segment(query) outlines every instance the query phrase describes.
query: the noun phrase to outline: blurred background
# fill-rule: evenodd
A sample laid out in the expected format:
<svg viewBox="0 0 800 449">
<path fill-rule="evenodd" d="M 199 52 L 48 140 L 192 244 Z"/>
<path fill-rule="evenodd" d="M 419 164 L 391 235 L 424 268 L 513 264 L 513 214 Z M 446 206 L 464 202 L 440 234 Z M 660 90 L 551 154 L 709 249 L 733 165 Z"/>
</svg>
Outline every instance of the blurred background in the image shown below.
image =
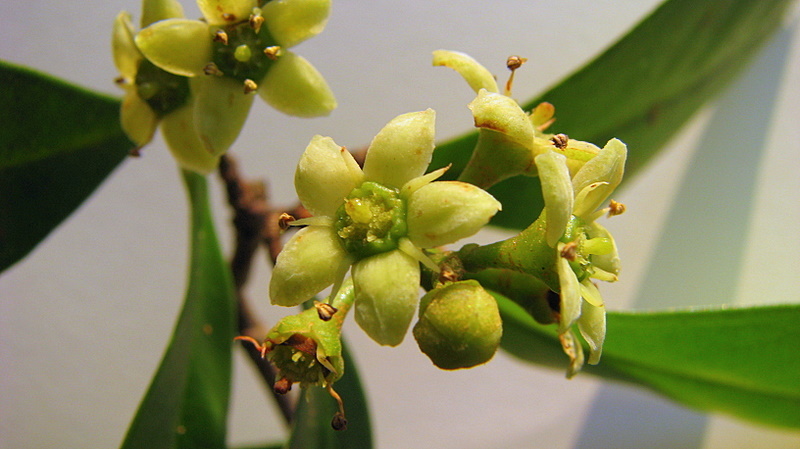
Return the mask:
<svg viewBox="0 0 800 449">
<path fill-rule="evenodd" d="M 163 354 L 183 298 L 187 258 L 187 207 L 178 171 L 159 137 L 138 158 L 125 161 L 88 201 L 24 260 L 0 276 L 0 448 L 118 447 Z M 797 7 L 743 76 L 681 131 L 656 160 L 615 195 L 629 210 L 607 224 L 619 244 L 623 265 L 622 281 L 601 287 L 609 309 L 662 309 L 676 306 L 797 302 L 800 291 L 800 241 L 797 237 L 800 183 L 800 37 Z M 628 31 L 660 2 L 649 0 L 549 1 L 438 1 L 372 2 L 336 0 L 326 31 L 294 49 L 320 69 L 338 98 L 339 106 L 328 118 L 303 119 L 284 117 L 258 100 L 232 152 L 247 177 L 267 179 L 273 202 L 290 205 L 296 200 L 292 183 L 295 163 L 313 134 L 327 135 L 352 149 L 365 145 L 387 121 L 399 114 L 431 107 L 437 111 L 437 136 L 441 141 L 472 129 L 472 117 L 466 105 L 475 95 L 452 70 L 431 67 L 431 51 L 441 48 L 467 52 L 504 80 L 506 56 L 516 54 L 530 59 L 515 75 L 514 97 L 525 101 L 574 71 Z M 351 322 L 345 327 L 370 401 L 377 447 L 502 448 L 800 448 L 800 433 L 754 426 L 738 420 L 689 410 L 636 387 L 602 382 L 586 374 L 566 381 L 564 373 L 522 363 L 500 352 L 489 364 L 468 371 L 444 372 L 435 368 L 410 337 L 398 348 L 378 347 Z M 110 56 L 111 22 L 119 10 L 129 10 L 138 21 L 140 5 L 134 0 L 63 2 L 0 2 L 0 57 L 112 95 L 122 95 L 112 81 L 117 75 Z M 287 432 L 248 361 L 237 350 L 229 438 L 232 445 L 280 440 Z M 247 292 L 259 314 L 269 324 L 294 310 L 269 306 L 267 291 L 269 268 L 264 254 Z M 226 254 L 231 250 L 230 216 L 219 180 L 213 176 L 214 210 Z M 183 1 L 188 18 L 201 16 L 192 1 Z M 475 239 L 493 242 L 504 234 L 487 232 Z"/>
</svg>

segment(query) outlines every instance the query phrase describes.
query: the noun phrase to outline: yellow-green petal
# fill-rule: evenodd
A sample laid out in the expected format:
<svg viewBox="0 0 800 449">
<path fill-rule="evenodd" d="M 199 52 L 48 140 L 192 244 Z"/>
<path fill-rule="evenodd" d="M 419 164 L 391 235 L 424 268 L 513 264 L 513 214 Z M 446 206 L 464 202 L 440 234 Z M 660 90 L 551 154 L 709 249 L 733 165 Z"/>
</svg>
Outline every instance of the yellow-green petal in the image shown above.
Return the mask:
<svg viewBox="0 0 800 449">
<path fill-rule="evenodd" d="M 275 38 L 279 45 L 288 48 L 296 45 L 303 41 L 321 33 L 324 29 L 331 11 L 331 0 L 274 0 L 267 3 L 261 8 L 263 17 L 271 35 Z"/>
<path fill-rule="evenodd" d="M 581 305 L 582 301 L 581 296 L 580 284 L 567 259 L 559 255 L 566 244 L 560 242 L 557 247 L 556 265 L 559 278 L 560 312 L 559 333 L 563 334 L 568 331 L 581 314 Z"/>
<path fill-rule="evenodd" d="M 335 282 L 350 265 L 348 256 L 339 241 L 333 228 L 325 226 L 309 226 L 297 232 L 287 243 L 279 255 L 270 280 L 270 298 L 273 305 L 294 306 L 304 302 Z"/>
<path fill-rule="evenodd" d="M 305 59 L 287 50 L 270 69 L 265 77 L 259 85 L 258 94 L 269 104 L 276 109 L 286 114 L 301 117 L 315 117 L 328 115 L 338 105 L 335 98 L 323 76 Z"/>
<path fill-rule="evenodd" d="M 112 31 L 112 50 L 114 62 L 117 69 L 122 76 L 126 81 L 131 83 L 134 81 L 142 55 L 135 45 L 134 38 L 135 34 L 129 13 L 123 11 L 118 14 L 114 21 Z"/>
<path fill-rule="evenodd" d="M 151 141 L 158 124 L 158 117 L 151 107 L 137 95 L 135 89 L 130 89 L 123 99 L 120 111 L 120 119 L 122 128 L 130 139 L 140 148 Z"/>
<path fill-rule="evenodd" d="M 495 93 L 499 92 L 495 78 L 490 72 L 473 58 L 465 53 L 445 50 L 437 50 L 433 52 L 433 66 L 443 66 L 451 68 L 460 74 L 467 82 L 476 94 L 482 89 Z"/>
<path fill-rule="evenodd" d="M 546 240 L 549 247 L 554 247 L 558 241 L 563 235 L 572 216 L 573 204 L 574 199 L 571 180 L 564 156 L 553 152 L 547 152 L 536 157 L 535 161 L 541 182 L 543 198 L 545 203 L 546 217 Z"/>
<path fill-rule="evenodd" d="M 248 116 L 253 99 L 253 95 L 244 93 L 242 83 L 231 78 L 211 76 L 204 76 L 191 79 L 192 91 L 194 95 L 195 110 L 194 121 L 198 135 L 204 144 L 207 151 L 216 156 L 225 153 L 237 138 Z"/>
<path fill-rule="evenodd" d="M 363 182 L 363 174 L 357 163 L 347 149 L 338 145 L 330 138 L 317 135 L 311 141 L 301 157 L 296 170 L 294 179 L 296 191 L 301 202 L 311 215 L 333 217 L 346 196 Z"/>
<path fill-rule="evenodd" d="M 217 168 L 220 156 L 215 156 L 208 152 L 198 136 L 194 126 L 194 113 L 191 102 L 166 115 L 161 122 L 161 132 L 171 153 L 182 168 L 204 175 L 208 174 Z"/>
<path fill-rule="evenodd" d="M 408 226 L 408 236 L 415 245 L 424 248 L 429 248 L 452 243 L 475 234 L 501 209 L 501 204 L 487 192 L 471 184 L 455 181 L 438 181 L 426 185 L 420 188 L 411 195 L 408 202 L 407 222 Z"/>
<path fill-rule="evenodd" d="M 183 9 L 180 3 L 175 0 L 143 0 L 142 9 L 141 27 L 144 28 L 158 21 L 175 18 L 180 18 L 184 17 Z"/>
<path fill-rule="evenodd" d="M 420 269 L 417 260 L 398 249 L 366 258 L 353 265 L 353 277 L 355 288 L 355 318 L 360 327 L 375 341 L 382 345 L 396 346 L 402 342 L 413 318 L 419 298 Z"/>
<path fill-rule="evenodd" d="M 596 156 L 587 162 L 575 175 L 572 180 L 573 189 L 579 196 L 587 187 L 592 189 L 584 194 L 581 201 L 576 201 L 574 209 L 574 215 L 584 218 L 598 209 L 619 184 L 622 180 L 627 153 L 626 145 L 617 139 L 611 139 Z M 595 187 L 589 187 L 598 183 L 606 183 Z"/>
<path fill-rule="evenodd" d="M 614 238 L 606 228 L 596 222 L 591 222 L 586 228 L 586 232 L 589 238 L 605 238 L 609 240 L 613 248 L 609 253 L 600 255 L 595 254 L 591 255 L 591 259 L 592 265 L 605 271 L 617 275 L 621 272 L 621 262 L 619 256 L 617 247 Z"/>
<path fill-rule="evenodd" d="M 588 359 L 588 363 L 594 365 L 598 363 L 601 357 L 604 340 L 606 332 L 606 315 L 604 305 L 596 306 L 587 302 L 583 302 L 581 315 L 578 321 L 578 327 L 581 334 L 589 345 L 590 349 L 590 354 Z"/>
<path fill-rule="evenodd" d="M 253 8 L 257 6 L 257 0 L 197 0 L 197 4 L 207 22 L 212 25 L 227 25 L 248 20 L 252 12 Z"/>
<path fill-rule="evenodd" d="M 527 114 L 522 110 L 516 101 L 504 95 L 490 92 L 486 90 L 481 90 L 476 98 L 468 106 L 473 114 L 476 127 L 499 132 L 505 135 L 514 142 L 528 148 L 532 147 L 534 135 L 534 129 Z"/>
<path fill-rule="evenodd" d="M 142 53 L 154 64 L 164 70 L 181 76 L 204 76 L 203 68 L 212 60 L 212 38 L 207 24 L 196 20 L 180 19 L 169 19 L 156 22 L 139 32 L 136 36 L 136 44 Z"/>
<path fill-rule="evenodd" d="M 424 111 L 409 113 L 398 116 L 385 125 L 372 141 L 369 147 L 364 164 L 365 179 L 398 189 L 412 179 L 423 175 L 431 160 L 434 148 L 435 120 L 435 113 L 431 108 Z"/>
</svg>

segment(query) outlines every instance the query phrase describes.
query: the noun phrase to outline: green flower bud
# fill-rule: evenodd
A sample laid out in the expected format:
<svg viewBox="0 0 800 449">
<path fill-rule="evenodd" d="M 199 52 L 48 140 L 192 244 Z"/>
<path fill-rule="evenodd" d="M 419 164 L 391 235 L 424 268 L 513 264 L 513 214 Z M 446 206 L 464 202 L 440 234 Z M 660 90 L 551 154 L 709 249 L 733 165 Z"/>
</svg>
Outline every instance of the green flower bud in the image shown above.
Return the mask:
<svg viewBox="0 0 800 449">
<path fill-rule="evenodd" d="M 419 319 L 412 332 L 420 348 L 438 368 L 451 370 L 471 367 L 488 362 L 494 355 L 499 345 L 502 334 L 502 324 L 497 305 L 493 297 L 483 289 L 477 281 L 470 280 L 454 283 L 431 291 L 423 297 L 420 304 Z"/>
</svg>

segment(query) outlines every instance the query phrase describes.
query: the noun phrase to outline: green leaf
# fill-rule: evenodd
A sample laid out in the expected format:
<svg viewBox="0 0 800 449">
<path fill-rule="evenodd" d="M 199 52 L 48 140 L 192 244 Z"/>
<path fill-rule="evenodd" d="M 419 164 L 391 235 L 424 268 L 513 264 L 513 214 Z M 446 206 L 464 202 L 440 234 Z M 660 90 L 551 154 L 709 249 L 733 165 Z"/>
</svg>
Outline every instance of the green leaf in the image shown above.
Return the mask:
<svg viewBox="0 0 800 449">
<path fill-rule="evenodd" d="M 121 129 L 119 123 L 119 100 L 88 91 L 27 69 L 0 62 L 0 140 L 0 255 L 0 271 L 4 270 L 25 256 L 90 195 L 94 190 L 125 157 L 133 147 Z"/>
<path fill-rule="evenodd" d="M 620 380 L 645 386 L 689 407 L 724 413 L 763 424 L 800 428 L 800 360 L 795 343 L 800 342 L 800 304 L 736 309 L 724 308 L 646 313 L 609 313 L 607 338 L 599 366 L 584 366 L 584 371 L 607 379 Z M 503 349 L 525 360 L 566 370 L 568 358 L 562 353 L 555 326 L 540 326 L 515 303 L 496 294 L 504 322 Z"/>
<path fill-rule="evenodd" d="M 191 262 L 188 287 L 183 308 L 167 351 L 129 430 L 123 445 L 123 449 L 194 448 L 225 448 L 228 404 L 231 376 L 231 349 L 236 327 L 235 295 L 229 268 L 221 253 L 213 225 L 208 200 L 208 190 L 205 178 L 193 173 L 183 172 L 191 205 Z"/>
<path fill-rule="evenodd" d="M 348 422 L 346 431 L 334 431 L 331 426 L 331 419 L 337 411 L 337 406 L 326 390 L 320 387 L 310 387 L 302 391 L 292 428 L 291 439 L 288 447 L 292 449 L 335 449 L 358 448 L 368 449 L 373 446 L 370 419 L 367 403 L 353 359 L 343 341 L 343 354 L 346 370 L 344 375 L 335 385 L 337 392 L 345 402 L 345 411 Z"/>
<path fill-rule="evenodd" d="M 610 138 L 617 137 L 628 145 L 627 179 L 643 167 L 695 112 L 740 73 L 762 45 L 776 32 L 792 0 L 768 1 L 668 0 L 624 37 L 594 60 L 553 88 L 522 106 L 527 111 L 543 100 L 555 104 L 557 121 L 548 131 L 565 133 L 575 138 L 592 142 L 602 147 Z M 503 204 L 503 210 L 494 217 L 492 224 L 522 230 L 537 217 L 543 206 L 539 182 L 536 178 L 516 177 L 501 183 L 489 191 Z M 454 163 L 447 176 L 457 177 L 465 165 L 477 140 L 477 132 L 472 132 L 437 146 L 431 166 L 432 170 Z"/>
</svg>

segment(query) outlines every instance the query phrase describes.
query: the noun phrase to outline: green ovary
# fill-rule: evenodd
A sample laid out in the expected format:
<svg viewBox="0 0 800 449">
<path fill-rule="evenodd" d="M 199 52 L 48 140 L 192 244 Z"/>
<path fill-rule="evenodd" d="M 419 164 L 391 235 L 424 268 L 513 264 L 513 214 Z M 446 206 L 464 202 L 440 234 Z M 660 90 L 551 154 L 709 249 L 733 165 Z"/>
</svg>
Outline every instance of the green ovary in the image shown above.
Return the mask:
<svg viewBox="0 0 800 449">
<path fill-rule="evenodd" d="M 343 205 L 337 210 L 335 228 L 346 250 L 359 259 L 398 248 L 398 240 L 407 234 L 406 215 L 406 204 L 400 197 L 398 191 L 373 182 L 365 182 L 348 195 Z"/>
</svg>

